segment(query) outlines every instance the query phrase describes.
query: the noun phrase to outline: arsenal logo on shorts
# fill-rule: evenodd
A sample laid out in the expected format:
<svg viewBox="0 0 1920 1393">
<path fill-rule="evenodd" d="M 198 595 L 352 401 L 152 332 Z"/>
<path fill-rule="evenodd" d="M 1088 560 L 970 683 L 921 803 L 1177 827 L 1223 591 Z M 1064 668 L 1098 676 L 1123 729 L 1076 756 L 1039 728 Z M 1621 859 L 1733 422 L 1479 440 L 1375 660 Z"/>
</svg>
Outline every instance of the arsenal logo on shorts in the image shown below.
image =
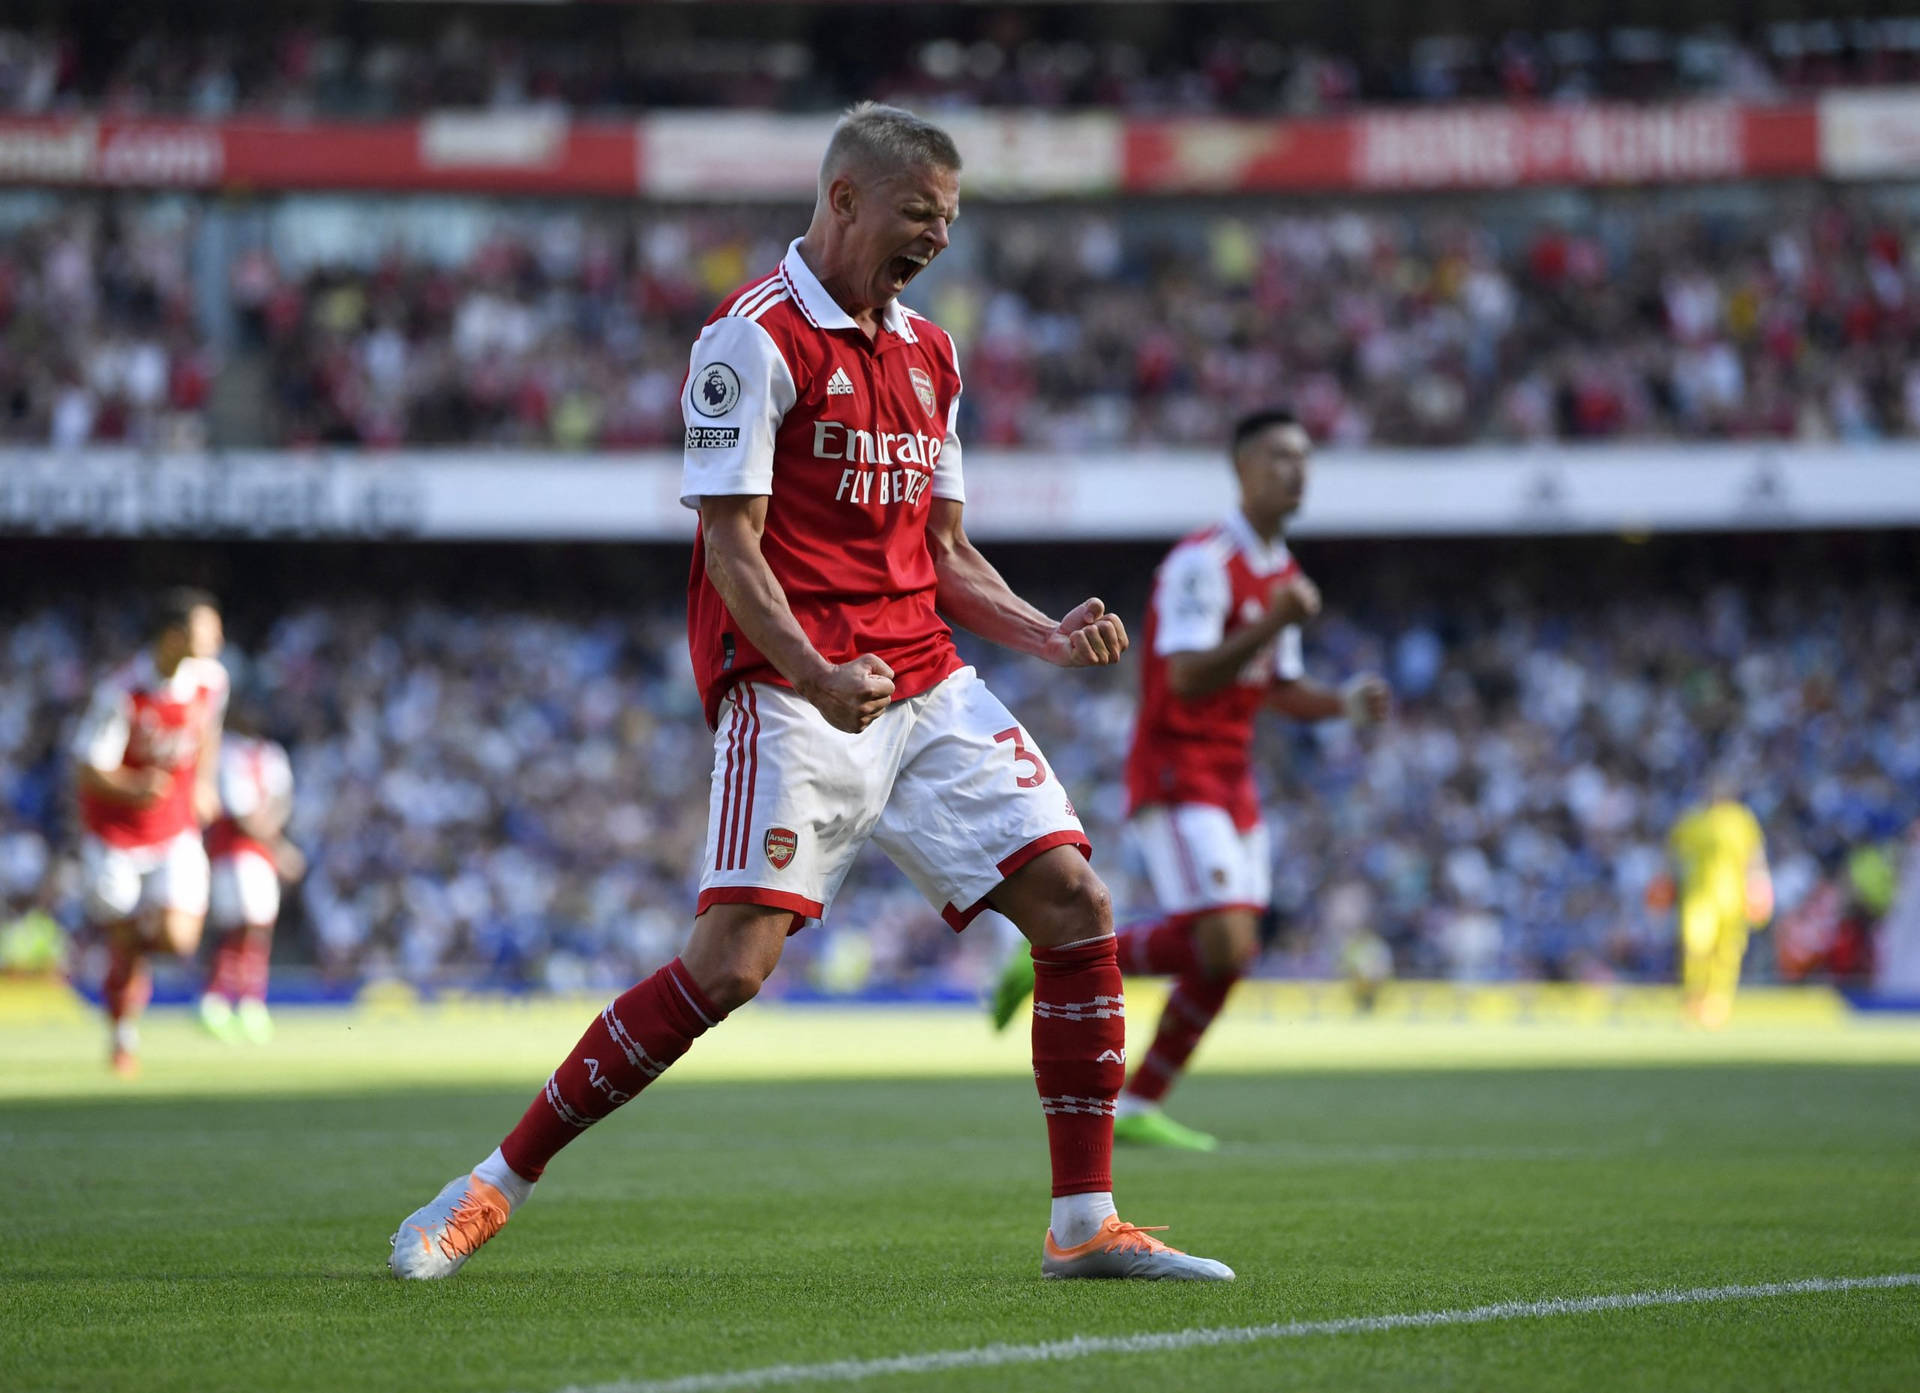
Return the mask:
<svg viewBox="0 0 1920 1393">
<path fill-rule="evenodd" d="M 766 832 L 763 845 L 766 857 L 775 870 L 783 870 L 792 862 L 797 850 L 797 835 L 793 830 L 774 826 Z"/>
<path fill-rule="evenodd" d="M 908 372 L 916 394 L 926 413 L 931 417 L 935 414 L 937 404 L 933 385 L 929 375 L 919 367 L 911 367 Z"/>
</svg>

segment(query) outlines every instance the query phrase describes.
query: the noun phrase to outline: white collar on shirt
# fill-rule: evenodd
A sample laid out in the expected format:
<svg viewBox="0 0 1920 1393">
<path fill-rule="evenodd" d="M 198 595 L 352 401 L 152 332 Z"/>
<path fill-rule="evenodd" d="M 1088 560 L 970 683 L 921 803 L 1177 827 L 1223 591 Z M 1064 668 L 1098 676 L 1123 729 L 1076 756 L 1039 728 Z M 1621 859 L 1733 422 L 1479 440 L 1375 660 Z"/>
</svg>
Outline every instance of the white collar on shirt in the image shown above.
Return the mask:
<svg viewBox="0 0 1920 1393">
<path fill-rule="evenodd" d="M 794 239 L 782 261 L 782 272 L 793 289 L 797 302 L 805 315 L 817 327 L 829 330 L 858 329 L 857 323 L 828 292 L 800 255 L 799 248 L 801 239 Z M 888 303 L 881 311 L 880 324 L 909 343 L 916 341 L 906 312 L 896 299 Z"/>
<path fill-rule="evenodd" d="M 1239 551 L 1246 556 L 1253 569 L 1259 574 L 1274 574 L 1283 569 L 1290 560 L 1290 553 L 1283 533 L 1270 544 L 1257 534 L 1241 512 L 1237 509 L 1229 514 L 1223 525 Z"/>
</svg>

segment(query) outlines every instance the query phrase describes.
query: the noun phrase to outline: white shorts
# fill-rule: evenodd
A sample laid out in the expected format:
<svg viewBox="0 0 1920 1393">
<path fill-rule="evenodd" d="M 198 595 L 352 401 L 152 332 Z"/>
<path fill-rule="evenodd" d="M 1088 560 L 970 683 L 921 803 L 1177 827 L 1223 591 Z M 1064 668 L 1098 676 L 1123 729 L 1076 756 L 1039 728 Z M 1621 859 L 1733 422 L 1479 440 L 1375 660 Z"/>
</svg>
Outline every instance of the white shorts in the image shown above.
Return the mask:
<svg viewBox="0 0 1920 1393">
<path fill-rule="evenodd" d="M 986 908 L 986 898 L 1007 876 L 1054 846 L 1071 845 L 1090 855 L 1090 846 L 1068 795 L 1015 719 L 968 666 L 918 696 L 899 701 L 858 736 L 838 731 L 797 692 L 766 684 L 739 684 L 721 705 L 698 913 L 715 903 L 748 903 L 792 910 L 804 921 L 823 917 L 863 845 L 873 839 L 957 932 Z"/>
<path fill-rule="evenodd" d="M 1192 803 L 1142 808 L 1127 823 L 1130 836 L 1144 863 L 1160 908 L 1167 914 L 1191 914 L 1213 910 L 1243 908 L 1264 912 L 1271 901 L 1270 844 L 1264 822 L 1240 831 L 1227 811 L 1215 805 Z"/>
<path fill-rule="evenodd" d="M 280 907 L 280 879 L 271 861 L 251 850 L 219 858 L 212 863 L 209 919 L 216 927 L 271 926 L 277 918 Z"/>
<path fill-rule="evenodd" d="M 170 910 L 203 917 L 208 909 L 209 865 L 199 831 L 191 831 L 154 846 L 118 847 L 89 835 L 82 845 L 85 905 L 88 918 L 95 923 L 109 924 L 134 917 L 142 909 Z"/>
</svg>

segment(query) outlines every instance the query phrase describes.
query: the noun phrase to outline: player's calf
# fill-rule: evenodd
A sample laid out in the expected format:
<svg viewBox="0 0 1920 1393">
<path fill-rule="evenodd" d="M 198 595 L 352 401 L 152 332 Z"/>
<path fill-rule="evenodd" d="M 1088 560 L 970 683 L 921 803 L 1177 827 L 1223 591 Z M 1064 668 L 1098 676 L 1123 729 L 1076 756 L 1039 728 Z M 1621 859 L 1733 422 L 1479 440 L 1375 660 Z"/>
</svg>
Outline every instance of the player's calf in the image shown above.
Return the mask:
<svg viewBox="0 0 1920 1393">
<path fill-rule="evenodd" d="M 139 1042 L 137 1022 L 151 995 L 151 977 L 142 948 L 131 924 L 121 924 L 109 929 L 109 951 L 107 971 L 102 989 L 110 1030 L 110 1066 L 118 1074 L 128 1078 L 137 1074 Z"/>
<path fill-rule="evenodd" d="M 429 1203 L 405 1219 L 392 1238 L 391 1271 L 404 1278 L 437 1278 L 453 1275 L 479 1247 L 496 1234 L 563 1147 L 644 1089 L 726 1014 L 709 999 L 678 958 L 606 1006 L 554 1072 L 501 1145 L 468 1176 L 456 1177 Z"/>
</svg>

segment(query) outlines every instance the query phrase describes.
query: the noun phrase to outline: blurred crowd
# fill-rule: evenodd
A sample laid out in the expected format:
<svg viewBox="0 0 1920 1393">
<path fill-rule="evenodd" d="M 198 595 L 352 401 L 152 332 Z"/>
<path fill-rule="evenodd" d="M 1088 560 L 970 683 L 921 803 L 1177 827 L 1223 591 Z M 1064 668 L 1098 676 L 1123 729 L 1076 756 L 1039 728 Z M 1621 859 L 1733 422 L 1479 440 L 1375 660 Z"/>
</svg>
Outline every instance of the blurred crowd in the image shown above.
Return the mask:
<svg viewBox="0 0 1920 1393">
<path fill-rule="evenodd" d="M 993 7 L 947 4 L 903 8 L 870 30 L 833 6 L 719 16 L 591 13 L 549 23 L 517 12 L 510 26 L 467 14 L 428 31 L 349 12 L 333 23 L 290 20 L 186 31 L 148 24 L 0 28 L 0 112 L 363 118 L 402 117 L 435 108 L 550 109 L 608 115 L 668 107 L 747 107 L 794 111 L 831 109 L 870 96 L 936 107 L 1105 108 L 1134 114 L 1323 113 L 1372 102 L 1645 100 L 1705 96 L 1760 100 L 1823 86 L 1908 83 L 1920 76 L 1920 19 L 1843 16 L 1733 28 L 1632 26 L 1412 34 L 1326 30 L 1276 5 L 1213 6 L 1202 23 L 1183 15 L 1116 14 L 1113 6 Z"/>
<path fill-rule="evenodd" d="M 204 415 L 218 361 L 192 309 L 190 251 L 193 219 L 182 209 L 150 210 L 125 218 L 103 216 L 97 206 L 78 205 L 57 217 L 26 222 L 0 234 L 0 443 L 45 443 L 64 448 L 89 442 L 130 442 L 153 446 L 197 446 L 205 440 Z"/>
<path fill-rule="evenodd" d="M 960 241 L 905 297 L 954 332 L 964 359 L 963 433 L 975 443 L 1064 449 L 1215 442 L 1224 416 L 1289 398 L 1322 442 L 1354 446 L 1629 439 L 1867 440 L 1920 434 L 1920 202 L 1893 191 L 1799 187 L 1585 195 L 1559 215 L 1510 199 L 1273 206 L 1133 203 L 973 210 Z M 122 439 L 150 445 L 482 445 L 584 449 L 670 446 L 680 438 L 677 395 L 689 345 L 718 297 L 776 262 L 805 215 L 798 209 L 615 210 L 564 205 L 438 209 L 460 236 L 423 242 L 418 218 L 381 203 L 354 220 L 281 211 L 244 247 L 201 236 L 190 204 L 72 203 L 0 233 L 0 440 L 69 446 Z M 336 226 L 358 239 L 315 249 L 322 230 Z"/>
<path fill-rule="evenodd" d="M 1816 564 L 1777 567 L 1773 581 L 1735 585 L 1569 573 L 1565 547 L 1497 552 L 1467 595 L 1432 584 L 1434 574 L 1459 575 L 1464 543 L 1445 550 L 1368 549 L 1304 563 L 1329 581 L 1332 605 L 1309 639 L 1309 669 L 1330 679 L 1373 668 L 1392 679 L 1400 710 L 1384 730 L 1268 725 L 1260 741 L 1274 840 L 1279 929 L 1267 971 L 1332 976 L 1357 942 L 1385 941 L 1401 974 L 1469 979 L 1656 979 L 1670 972 L 1673 919 L 1657 895 L 1671 823 L 1716 775 L 1738 789 L 1766 827 L 1780 905 L 1779 952 L 1756 951 L 1758 972 L 1864 971 L 1832 949 L 1865 877 L 1860 857 L 1897 839 L 1920 815 L 1920 608 L 1910 571 L 1884 561 L 1843 584 Z M 289 902 L 291 952 L 337 980 L 394 975 L 416 983 L 623 987 L 677 951 L 697 882 L 711 764 L 674 598 L 622 605 L 584 588 L 516 606 L 354 599 L 300 600 L 268 624 L 233 623 L 237 704 L 290 746 L 299 791 L 291 831 L 313 868 Z M 76 923 L 76 880 L 64 801 L 65 734 L 103 660 L 129 642 L 121 610 L 63 605 L 14 615 L 0 634 L 0 898 L 10 917 L 37 900 Z M 1068 674 L 968 644 L 985 676 L 1032 733 L 1083 815 L 1123 917 L 1152 908 L 1147 885 L 1125 847 L 1121 769 L 1132 717 L 1134 668 Z M 988 929 L 957 936 L 871 851 L 824 925 L 794 939 L 782 988 L 968 991 L 990 977 L 1004 946 Z M 1088 556 L 1112 595 L 1146 572 L 1148 554 L 1118 547 Z"/>
</svg>

